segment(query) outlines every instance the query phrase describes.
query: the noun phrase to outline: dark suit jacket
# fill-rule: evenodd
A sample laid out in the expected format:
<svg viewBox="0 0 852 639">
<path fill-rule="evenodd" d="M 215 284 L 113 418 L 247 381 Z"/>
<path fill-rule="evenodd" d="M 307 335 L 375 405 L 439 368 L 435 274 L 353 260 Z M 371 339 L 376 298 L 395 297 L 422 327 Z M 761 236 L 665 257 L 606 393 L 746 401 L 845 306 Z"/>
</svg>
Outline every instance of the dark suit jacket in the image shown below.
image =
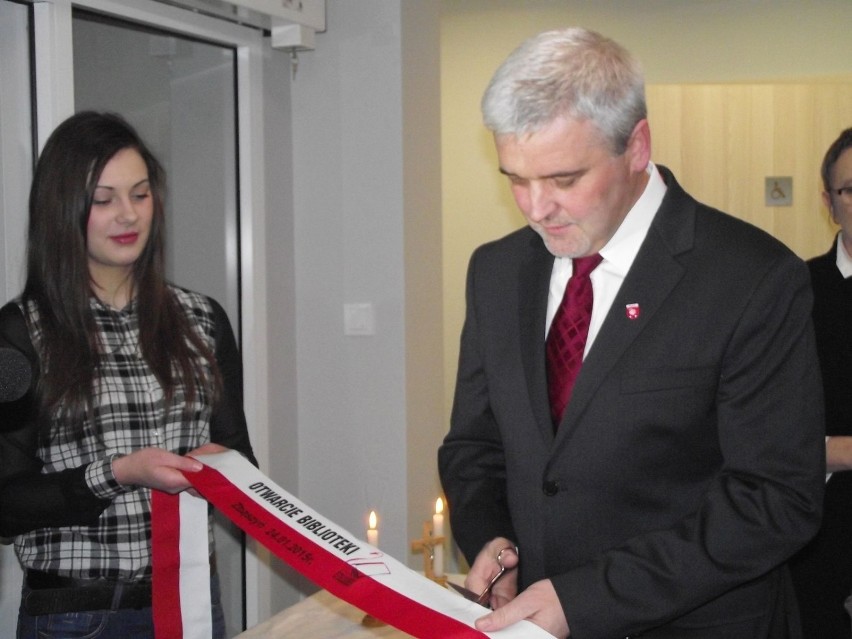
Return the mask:
<svg viewBox="0 0 852 639">
<path fill-rule="evenodd" d="M 661 166 L 668 193 L 584 363 L 556 437 L 549 417 L 544 345 L 547 292 L 553 259 L 535 232 L 525 228 L 475 251 L 468 272 L 467 303 L 451 427 L 438 454 L 455 539 L 470 562 L 494 536 L 503 535 L 519 543 L 521 586 L 550 577 L 576 639 L 612 639 L 641 633 L 651 637 L 731 637 L 725 622 L 742 621 L 761 627 L 778 620 L 790 598 L 788 573 L 780 565 L 813 536 L 819 524 L 824 478 L 823 404 L 811 318 L 812 293 L 805 264 L 764 232 L 696 202 L 681 189 L 670 172 Z M 785 636 L 781 630 L 760 629 L 750 636 Z M 639 319 L 629 319 L 625 308 L 638 303 Z"/>
<path fill-rule="evenodd" d="M 843 603 L 852 593 L 852 472 L 839 472 L 832 475 L 826 486 L 822 526 L 815 539 L 793 558 L 791 566 L 802 617 L 804 636 L 808 639 L 849 639 L 852 625 Z M 826 431 L 828 435 L 852 435 L 852 278 L 844 279 L 836 265 L 836 241 L 828 253 L 808 261 L 814 293 L 813 317 L 823 381 L 826 410 Z"/>
</svg>

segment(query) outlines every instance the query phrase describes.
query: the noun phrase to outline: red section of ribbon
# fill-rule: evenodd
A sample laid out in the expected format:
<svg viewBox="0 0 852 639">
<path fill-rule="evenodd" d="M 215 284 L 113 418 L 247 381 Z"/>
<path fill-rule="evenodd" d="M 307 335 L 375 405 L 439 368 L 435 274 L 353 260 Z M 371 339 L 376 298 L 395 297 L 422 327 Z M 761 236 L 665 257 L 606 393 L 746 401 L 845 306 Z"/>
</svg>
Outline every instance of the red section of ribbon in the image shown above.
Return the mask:
<svg viewBox="0 0 852 639">
<path fill-rule="evenodd" d="M 152 490 L 152 562 L 153 616 L 155 635 L 158 639 L 182 639 L 183 629 L 180 604 L 180 525 L 179 496 L 169 494 L 156 490 Z"/>
<path fill-rule="evenodd" d="M 292 528 L 251 499 L 217 470 L 205 466 L 200 472 L 185 474 L 193 485 L 203 496 L 249 535 L 259 541 L 279 558 L 329 592 L 381 620 L 405 632 L 421 639 L 483 639 L 488 636 L 461 622 L 413 600 L 370 577 L 312 540 L 297 529 Z"/>
</svg>

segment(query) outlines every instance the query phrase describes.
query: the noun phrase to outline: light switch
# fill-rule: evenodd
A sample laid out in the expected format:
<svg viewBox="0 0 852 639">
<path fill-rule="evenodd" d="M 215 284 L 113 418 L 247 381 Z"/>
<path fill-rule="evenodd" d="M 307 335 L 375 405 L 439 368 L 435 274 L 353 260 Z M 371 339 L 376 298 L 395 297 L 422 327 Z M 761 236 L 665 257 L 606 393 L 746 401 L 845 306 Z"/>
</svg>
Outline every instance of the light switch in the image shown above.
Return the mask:
<svg viewBox="0 0 852 639">
<path fill-rule="evenodd" d="M 346 303 L 344 306 L 344 335 L 351 336 L 370 336 L 375 334 L 375 326 L 374 309 L 372 303 Z"/>
</svg>

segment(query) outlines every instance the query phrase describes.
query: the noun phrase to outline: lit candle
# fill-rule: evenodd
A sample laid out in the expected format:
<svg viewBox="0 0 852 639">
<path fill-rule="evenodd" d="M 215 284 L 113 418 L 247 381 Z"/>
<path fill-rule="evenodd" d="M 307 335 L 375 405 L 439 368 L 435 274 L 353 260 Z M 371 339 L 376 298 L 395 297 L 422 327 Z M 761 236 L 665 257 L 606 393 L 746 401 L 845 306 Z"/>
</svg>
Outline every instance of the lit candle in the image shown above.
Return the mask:
<svg viewBox="0 0 852 639">
<path fill-rule="evenodd" d="M 369 515 L 369 527 L 367 531 L 367 539 L 368 543 L 374 547 L 378 548 L 378 541 L 377 518 L 375 511 L 371 511 Z"/>
<path fill-rule="evenodd" d="M 439 497 L 436 501 L 435 510 L 433 517 L 433 528 L 432 533 L 433 537 L 444 537 L 444 531 L 443 500 Z M 444 571 L 443 542 L 441 541 L 436 543 L 433 549 L 433 572 L 436 577 L 443 577 Z"/>
</svg>

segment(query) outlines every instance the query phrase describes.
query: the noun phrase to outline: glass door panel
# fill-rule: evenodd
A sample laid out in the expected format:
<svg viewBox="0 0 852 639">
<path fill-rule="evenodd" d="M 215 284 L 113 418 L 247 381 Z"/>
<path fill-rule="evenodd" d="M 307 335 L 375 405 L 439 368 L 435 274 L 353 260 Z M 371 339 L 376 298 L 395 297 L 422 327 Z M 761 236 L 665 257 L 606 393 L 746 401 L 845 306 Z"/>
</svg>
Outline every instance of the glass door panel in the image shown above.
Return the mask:
<svg viewBox="0 0 852 639">
<path fill-rule="evenodd" d="M 0 0 L 0 305 L 19 294 L 23 288 L 25 267 L 25 246 L 29 185 L 31 181 L 35 138 L 32 121 L 32 104 L 30 50 L 32 12 L 28 5 Z M 0 540 L 0 639 L 15 639 L 15 627 L 20 599 L 22 574 L 10 540 Z"/>
<path fill-rule="evenodd" d="M 236 139 L 235 51 L 229 47 L 189 39 L 176 34 L 148 29 L 123 21 L 75 9 L 73 27 L 75 112 L 88 109 L 117 111 L 134 125 L 165 167 L 168 179 L 167 232 L 169 278 L 179 284 L 212 296 L 222 303 L 237 328 L 239 315 L 238 301 L 237 174 Z"/>
<path fill-rule="evenodd" d="M 32 174 L 34 139 L 32 123 L 32 107 L 30 57 L 31 12 L 27 5 L 1 0 L 0 5 L 0 89 L 0 299 L 3 303 L 20 292 L 23 287 L 28 190 Z"/>
<path fill-rule="evenodd" d="M 133 124 L 164 166 L 167 174 L 166 225 L 168 278 L 175 283 L 212 296 L 226 308 L 236 333 L 240 335 L 238 228 L 236 89 L 236 58 L 234 49 L 82 10 L 74 10 L 72 24 L 74 67 L 74 110 L 117 111 Z M 218 569 L 222 582 L 228 637 L 243 629 L 243 536 L 226 518 L 217 515 L 216 538 Z"/>
</svg>

